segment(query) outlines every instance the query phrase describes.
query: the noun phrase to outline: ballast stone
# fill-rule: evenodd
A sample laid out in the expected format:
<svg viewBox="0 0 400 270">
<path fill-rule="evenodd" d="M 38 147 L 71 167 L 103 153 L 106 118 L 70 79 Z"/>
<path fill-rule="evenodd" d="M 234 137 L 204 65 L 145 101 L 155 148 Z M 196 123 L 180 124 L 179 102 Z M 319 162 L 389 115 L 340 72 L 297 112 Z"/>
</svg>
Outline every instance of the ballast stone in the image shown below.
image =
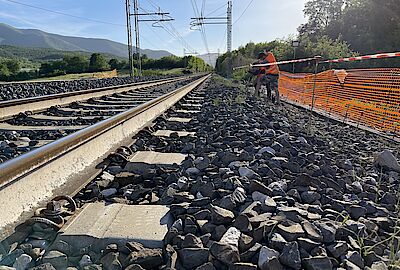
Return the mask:
<svg viewBox="0 0 400 270">
<path fill-rule="evenodd" d="M 379 166 L 388 168 L 388 169 L 400 172 L 400 165 L 396 158 L 391 151 L 385 149 L 381 152 L 375 157 L 374 164 Z"/>
</svg>

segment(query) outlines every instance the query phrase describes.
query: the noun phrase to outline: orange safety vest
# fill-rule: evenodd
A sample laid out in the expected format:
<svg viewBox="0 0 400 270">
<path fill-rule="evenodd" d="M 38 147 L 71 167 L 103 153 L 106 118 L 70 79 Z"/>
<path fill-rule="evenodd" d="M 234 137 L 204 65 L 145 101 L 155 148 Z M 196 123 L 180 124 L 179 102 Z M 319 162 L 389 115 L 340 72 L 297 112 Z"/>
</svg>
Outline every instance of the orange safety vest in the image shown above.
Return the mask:
<svg viewBox="0 0 400 270">
<path fill-rule="evenodd" d="M 279 68 L 277 64 L 276 64 L 269 66 L 265 67 L 266 69 L 266 74 L 275 74 L 275 75 L 279 74 Z M 273 54 L 272 53 L 268 53 L 266 59 L 267 62 L 268 60 L 268 63 L 273 63 L 277 62 Z"/>
</svg>

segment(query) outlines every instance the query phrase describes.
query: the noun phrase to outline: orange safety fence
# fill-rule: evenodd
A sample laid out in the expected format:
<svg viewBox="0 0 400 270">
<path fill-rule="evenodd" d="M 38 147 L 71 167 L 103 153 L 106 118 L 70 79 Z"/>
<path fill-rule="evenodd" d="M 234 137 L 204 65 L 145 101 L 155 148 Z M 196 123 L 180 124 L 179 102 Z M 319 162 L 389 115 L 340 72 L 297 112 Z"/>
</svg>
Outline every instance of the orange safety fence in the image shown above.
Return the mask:
<svg viewBox="0 0 400 270">
<path fill-rule="evenodd" d="M 293 102 L 311 107 L 312 103 L 313 91 L 315 82 L 314 108 L 340 117 L 344 120 L 348 119 L 358 124 L 371 127 L 378 130 L 395 135 L 400 135 L 400 68 L 383 68 L 379 69 L 331 70 L 319 73 L 315 76 L 314 74 L 293 74 L 281 71 L 279 83 L 279 91 L 282 98 L 286 98 Z"/>
</svg>

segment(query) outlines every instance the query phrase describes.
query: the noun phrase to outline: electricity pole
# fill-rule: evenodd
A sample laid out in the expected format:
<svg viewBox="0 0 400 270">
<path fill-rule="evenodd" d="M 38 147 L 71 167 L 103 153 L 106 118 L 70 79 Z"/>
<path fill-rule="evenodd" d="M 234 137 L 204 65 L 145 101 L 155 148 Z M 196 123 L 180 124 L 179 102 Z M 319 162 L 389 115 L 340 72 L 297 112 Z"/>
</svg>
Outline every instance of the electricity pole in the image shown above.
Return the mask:
<svg viewBox="0 0 400 270">
<path fill-rule="evenodd" d="M 232 49 L 232 1 L 228 1 L 227 18 L 227 50 L 229 54 L 228 63 L 228 72 L 227 74 L 229 79 L 232 75 L 232 72 L 233 68 L 231 51 Z"/>
<path fill-rule="evenodd" d="M 128 51 L 129 65 L 130 77 L 132 78 L 134 77 L 133 66 L 132 47 L 132 33 L 130 15 L 130 0 L 126 0 L 126 12 L 127 26 L 128 44 Z"/>
<path fill-rule="evenodd" d="M 232 72 L 232 60 L 230 55 L 232 48 L 232 0 L 228 0 L 227 16 L 225 17 L 200 17 L 190 18 L 193 20 L 190 24 L 190 27 L 193 31 L 197 26 L 208 25 L 220 25 L 222 24 L 227 25 L 227 51 L 229 55 L 228 62 L 228 77 L 230 77 Z"/>
<path fill-rule="evenodd" d="M 140 36 L 139 27 L 138 4 L 138 0 L 134 0 L 134 20 L 135 30 L 136 42 L 135 47 L 136 45 L 136 51 L 138 66 L 138 76 L 140 77 L 142 74 L 141 52 L 140 49 Z"/>
<path fill-rule="evenodd" d="M 169 13 L 159 11 L 150 13 L 148 12 L 143 13 L 139 13 L 139 0 L 126 0 L 126 9 L 127 23 L 128 45 L 129 62 L 130 72 L 130 76 L 132 77 L 134 76 L 133 59 L 132 37 L 131 16 L 134 16 L 135 36 L 136 53 L 138 65 L 138 76 L 142 76 L 142 66 L 140 46 L 140 39 L 139 22 L 153 22 L 153 27 L 157 27 L 156 24 L 160 22 L 173 21 L 174 19 L 169 16 Z M 140 19 L 140 16 L 161 16 L 161 18 L 159 19 L 152 17 L 155 19 Z M 134 13 L 131 13 L 131 1 L 133 1 L 133 9 Z"/>
</svg>

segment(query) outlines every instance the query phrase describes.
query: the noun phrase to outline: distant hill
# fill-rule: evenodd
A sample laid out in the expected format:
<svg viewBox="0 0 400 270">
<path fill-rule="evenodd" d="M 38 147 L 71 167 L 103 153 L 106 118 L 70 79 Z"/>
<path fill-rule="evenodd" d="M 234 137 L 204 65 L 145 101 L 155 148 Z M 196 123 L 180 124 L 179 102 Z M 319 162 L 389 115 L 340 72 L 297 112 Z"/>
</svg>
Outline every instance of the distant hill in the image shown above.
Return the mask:
<svg viewBox="0 0 400 270">
<path fill-rule="evenodd" d="M 106 53 L 122 57 L 126 57 L 127 53 L 127 45 L 109 40 L 105 39 L 64 36 L 61 35 L 48 33 L 37 29 L 18 29 L 3 23 L 0 23 L 0 45 L 7 45 L 24 47 L 47 48 L 63 51 L 97 52 Z M 156 50 L 142 49 L 142 53 L 147 55 L 149 58 L 158 59 L 167 56 L 172 55 L 170 52 L 162 50 Z"/>
<path fill-rule="evenodd" d="M 205 61 L 205 62 L 213 67 L 215 67 L 217 59 L 219 55 L 218 53 L 212 53 L 208 54 L 200 55 L 197 56 Z"/>
<path fill-rule="evenodd" d="M 66 55 L 81 54 L 88 58 L 91 56 L 92 52 L 76 51 L 64 51 L 48 48 L 42 48 L 24 47 L 5 45 L 0 45 L 0 58 L 11 59 L 28 60 L 32 62 L 40 62 L 38 63 L 50 61 L 61 60 Z M 117 56 L 107 53 L 102 54 L 108 59 L 115 58 L 119 60 L 127 60 L 127 57 L 121 57 Z"/>
</svg>

